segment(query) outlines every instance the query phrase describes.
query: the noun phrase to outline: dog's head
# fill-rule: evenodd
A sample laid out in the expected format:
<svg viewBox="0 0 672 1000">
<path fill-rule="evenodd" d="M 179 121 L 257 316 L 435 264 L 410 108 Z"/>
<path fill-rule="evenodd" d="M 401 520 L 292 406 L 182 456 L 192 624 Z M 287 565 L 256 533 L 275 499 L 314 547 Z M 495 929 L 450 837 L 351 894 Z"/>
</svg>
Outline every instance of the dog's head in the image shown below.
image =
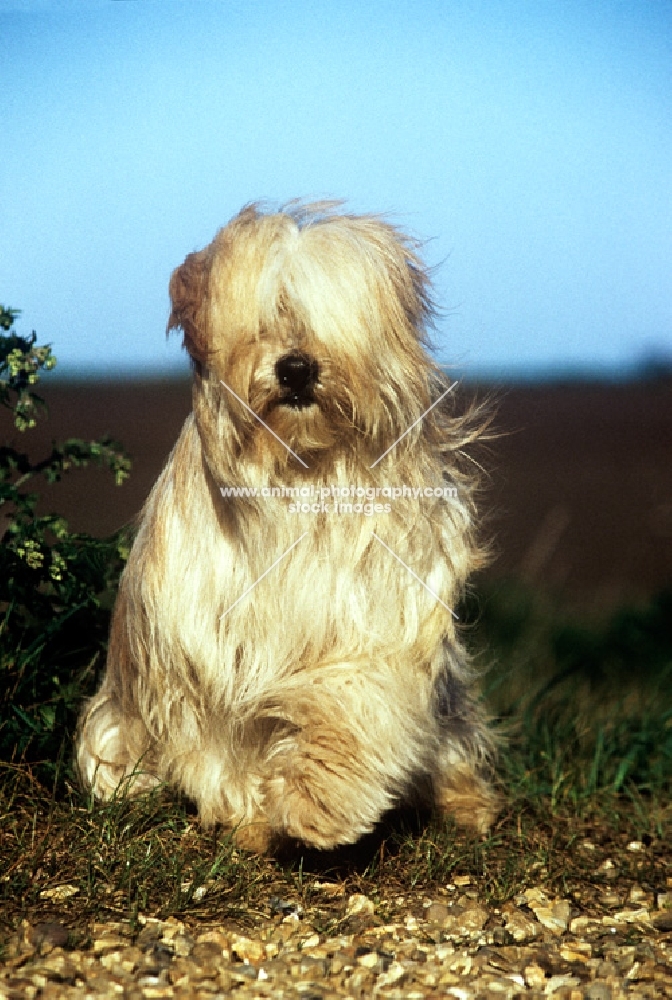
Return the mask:
<svg viewBox="0 0 672 1000">
<path fill-rule="evenodd" d="M 196 372 L 196 400 L 202 397 L 202 420 L 210 412 L 208 434 L 217 433 L 213 419 L 221 430 L 224 413 L 238 448 L 275 449 L 269 429 L 299 453 L 316 453 L 336 447 L 366 449 L 375 456 L 400 435 L 430 406 L 437 370 L 427 354 L 427 332 L 432 316 L 428 277 L 414 243 L 394 226 L 376 217 L 342 214 L 335 203 L 309 205 L 293 204 L 278 213 L 263 213 L 258 206 L 248 206 L 226 226 L 204 250 L 191 254 L 170 278 L 172 308 L 168 329 L 181 328 Z"/>
</svg>

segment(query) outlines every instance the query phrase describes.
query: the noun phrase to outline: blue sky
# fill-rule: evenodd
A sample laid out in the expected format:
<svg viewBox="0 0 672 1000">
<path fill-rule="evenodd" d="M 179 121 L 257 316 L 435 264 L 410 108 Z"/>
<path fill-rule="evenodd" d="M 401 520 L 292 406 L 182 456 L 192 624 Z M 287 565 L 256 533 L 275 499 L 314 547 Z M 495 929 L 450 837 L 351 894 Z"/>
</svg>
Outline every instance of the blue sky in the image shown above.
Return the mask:
<svg viewBox="0 0 672 1000">
<path fill-rule="evenodd" d="M 62 371 L 187 368 L 176 337 L 165 343 L 168 275 L 187 253 L 204 245 L 244 203 L 262 198 L 280 202 L 296 196 L 344 198 L 353 211 L 383 212 L 427 241 L 425 257 L 435 268 L 436 296 L 444 311 L 436 337 L 442 361 L 455 363 L 466 372 L 626 367 L 650 350 L 672 351 L 672 0 L 233 0 L 0 0 L 0 117 L 3 140 L 0 161 L 0 302 L 24 310 L 18 328 L 51 342 Z"/>
</svg>

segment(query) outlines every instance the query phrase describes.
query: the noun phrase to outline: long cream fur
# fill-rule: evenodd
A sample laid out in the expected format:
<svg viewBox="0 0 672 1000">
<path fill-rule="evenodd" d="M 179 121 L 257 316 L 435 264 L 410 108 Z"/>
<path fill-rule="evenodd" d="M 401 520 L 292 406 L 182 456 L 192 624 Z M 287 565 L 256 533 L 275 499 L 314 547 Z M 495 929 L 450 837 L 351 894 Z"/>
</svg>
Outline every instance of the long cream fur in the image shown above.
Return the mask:
<svg viewBox="0 0 672 1000">
<path fill-rule="evenodd" d="M 83 712 L 77 750 L 80 773 L 98 797 L 109 798 L 121 785 L 135 794 L 165 780 L 195 800 L 202 822 L 233 828 L 241 845 L 264 850 L 279 837 L 292 837 L 324 849 L 353 841 L 371 829 L 385 810 L 422 790 L 460 823 L 484 831 L 493 818 L 498 801 L 488 781 L 493 742 L 469 692 L 470 675 L 451 612 L 470 572 L 483 561 L 474 537 L 473 481 L 460 456 L 479 429 L 468 417 L 451 417 L 444 404 L 428 409 L 448 385 L 427 351 L 426 332 L 432 318 L 428 277 L 413 242 L 379 217 L 345 215 L 334 205 L 293 205 L 274 214 L 249 205 L 202 251 L 190 255 L 171 277 L 171 327 L 180 327 L 194 366 L 193 410 L 147 503 L 119 590 L 103 684 Z M 223 497 L 222 486 L 371 487 L 402 484 L 455 488 L 456 496 L 393 501 L 388 513 L 291 513 L 287 498 Z M 311 376 L 292 404 L 279 373 L 287 359 Z M 370 466 L 407 431 L 384 459 Z"/>
</svg>

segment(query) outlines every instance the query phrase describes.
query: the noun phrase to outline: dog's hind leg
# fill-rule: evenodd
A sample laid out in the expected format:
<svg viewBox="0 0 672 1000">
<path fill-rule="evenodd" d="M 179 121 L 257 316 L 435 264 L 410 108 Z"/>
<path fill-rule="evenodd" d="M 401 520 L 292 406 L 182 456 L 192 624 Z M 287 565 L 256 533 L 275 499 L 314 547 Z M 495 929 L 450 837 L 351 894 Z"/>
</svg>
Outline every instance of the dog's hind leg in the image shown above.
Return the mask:
<svg viewBox="0 0 672 1000">
<path fill-rule="evenodd" d="M 435 693 L 435 716 L 438 724 L 439 746 L 432 762 L 431 774 L 434 804 L 440 812 L 453 818 L 458 826 L 484 833 L 489 829 L 502 803 L 489 780 L 492 774 L 495 743 L 478 706 L 474 701 L 456 666 L 458 650 L 446 648 L 446 665 L 437 679 Z"/>
<path fill-rule="evenodd" d="M 442 768 L 438 768 L 433 777 L 434 799 L 436 807 L 442 814 L 452 817 L 459 826 L 483 834 L 487 833 L 498 813 L 501 803 L 499 797 L 486 779 L 472 763 L 466 760 L 455 759 L 452 753 L 444 752 L 441 756 Z"/>
<path fill-rule="evenodd" d="M 91 789 L 97 798 L 108 799 L 119 793 L 136 795 L 149 790 L 158 783 L 158 778 L 150 772 L 148 756 L 149 740 L 146 730 L 140 719 L 128 719 L 123 716 L 117 697 L 104 684 L 100 691 L 88 702 L 82 718 L 76 756 L 77 767 L 85 785 Z"/>
</svg>

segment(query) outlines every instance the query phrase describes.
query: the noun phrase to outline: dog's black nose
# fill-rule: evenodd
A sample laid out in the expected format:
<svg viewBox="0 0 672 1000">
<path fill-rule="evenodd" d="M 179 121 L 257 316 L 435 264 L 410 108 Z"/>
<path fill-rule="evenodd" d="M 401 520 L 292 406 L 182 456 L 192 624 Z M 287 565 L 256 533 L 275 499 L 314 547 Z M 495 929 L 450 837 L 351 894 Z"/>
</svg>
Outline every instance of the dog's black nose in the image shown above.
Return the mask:
<svg viewBox="0 0 672 1000">
<path fill-rule="evenodd" d="M 279 358 L 275 365 L 275 372 L 278 383 L 288 392 L 282 402 L 288 405 L 299 408 L 314 403 L 313 388 L 318 378 L 319 367 L 316 361 L 303 354 L 292 353 Z"/>
<path fill-rule="evenodd" d="M 284 356 L 277 361 L 275 367 L 276 376 L 280 385 L 294 391 L 300 391 L 306 388 L 310 383 L 314 383 L 317 379 L 318 369 L 317 362 L 299 353 Z"/>
</svg>

